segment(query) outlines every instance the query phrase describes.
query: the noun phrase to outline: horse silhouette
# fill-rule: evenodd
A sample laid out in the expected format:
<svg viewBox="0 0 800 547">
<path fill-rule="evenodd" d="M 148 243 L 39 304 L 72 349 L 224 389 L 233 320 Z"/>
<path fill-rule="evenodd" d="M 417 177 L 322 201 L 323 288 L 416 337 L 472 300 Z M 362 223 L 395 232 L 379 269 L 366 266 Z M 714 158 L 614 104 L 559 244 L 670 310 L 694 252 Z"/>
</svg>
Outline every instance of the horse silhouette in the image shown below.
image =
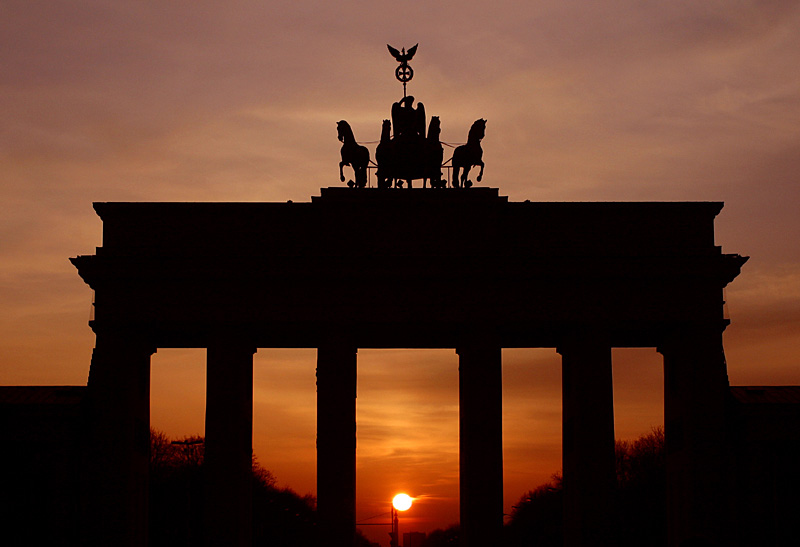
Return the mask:
<svg viewBox="0 0 800 547">
<path fill-rule="evenodd" d="M 353 167 L 355 181 L 350 180 L 347 186 L 361 188 L 367 186 L 367 167 L 370 161 L 369 150 L 364 146 L 358 144 L 355 139 L 353 131 L 348 122 L 342 120 L 337 123 L 338 140 L 344 143 L 341 149 L 341 156 L 342 160 L 339 164 L 340 175 L 340 179 L 343 183 L 346 180 L 342 169 L 345 165 Z"/>
<path fill-rule="evenodd" d="M 476 179 L 479 183 L 482 179 L 484 168 L 484 163 L 482 160 L 482 149 L 479 142 L 484 138 L 485 134 L 486 120 L 480 119 L 474 122 L 469 131 L 467 143 L 456 148 L 453 153 L 452 162 L 453 173 L 452 184 L 453 188 L 462 187 L 467 188 L 472 186 L 472 182 L 468 178 L 470 170 L 473 166 L 480 166 L 480 172 Z M 459 181 L 459 172 L 462 171 L 462 173 Z"/>
</svg>

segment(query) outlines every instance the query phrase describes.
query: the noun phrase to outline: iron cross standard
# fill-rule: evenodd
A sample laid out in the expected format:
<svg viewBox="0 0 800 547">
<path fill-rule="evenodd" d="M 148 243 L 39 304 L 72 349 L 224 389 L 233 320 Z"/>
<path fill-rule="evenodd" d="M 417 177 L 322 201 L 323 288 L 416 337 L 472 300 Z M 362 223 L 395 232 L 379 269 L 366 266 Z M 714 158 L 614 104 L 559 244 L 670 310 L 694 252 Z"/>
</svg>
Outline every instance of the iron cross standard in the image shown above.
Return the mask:
<svg viewBox="0 0 800 547">
<path fill-rule="evenodd" d="M 388 49 L 392 56 L 401 64 L 396 68 L 395 75 L 398 80 L 403 83 L 404 97 L 406 97 L 406 85 L 413 77 L 414 73 L 412 68 L 408 63 L 413 57 L 417 50 L 418 44 L 412 47 L 406 52 L 405 47 L 400 51 L 387 44 Z"/>
</svg>

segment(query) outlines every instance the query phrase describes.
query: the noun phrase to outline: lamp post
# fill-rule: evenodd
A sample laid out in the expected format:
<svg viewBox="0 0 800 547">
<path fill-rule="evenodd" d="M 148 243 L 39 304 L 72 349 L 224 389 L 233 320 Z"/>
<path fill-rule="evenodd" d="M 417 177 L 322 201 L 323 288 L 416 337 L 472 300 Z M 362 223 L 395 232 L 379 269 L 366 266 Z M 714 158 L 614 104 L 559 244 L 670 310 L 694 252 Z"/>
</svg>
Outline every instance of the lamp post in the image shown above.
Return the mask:
<svg viewBox="0 0 800 547">
<path fill-rule="evenodd" d="M 389 524 L 391 528 L 390 536 L 391 540 L 391 547 L 399 547 L 399 521 L 398 516 L 399 512 L 408 510 L 412 506 L 413 498 L 405 494 L 398 494 L 393 499 L 390 514 L 391 518 Z M 384 526 L 388 523 L 382 522 L 360 522 L 356 526 L 366 526 L 371 525 Z M 376 517 L 384 516 L 385 512 L 378 515 Z"/>
<path fill-rule="evenodd" d="M 398 547 L 399 541 L 398 535 L 399 531 L 399 527 L 396 509 L 392 505 L 391 512 L 391 535 L 390 533 L 391 540 L 390 547 Z"/>
<path fill-rule="evenodd" d="M 395 496 L 392 501 L 392 524 L 391 547 L 399 547 L 399 520 L 398 515 L 400 511 L 406 511 L 411 507 L 413 500 L 411 497 L 403 493 Z"/>
</svg>

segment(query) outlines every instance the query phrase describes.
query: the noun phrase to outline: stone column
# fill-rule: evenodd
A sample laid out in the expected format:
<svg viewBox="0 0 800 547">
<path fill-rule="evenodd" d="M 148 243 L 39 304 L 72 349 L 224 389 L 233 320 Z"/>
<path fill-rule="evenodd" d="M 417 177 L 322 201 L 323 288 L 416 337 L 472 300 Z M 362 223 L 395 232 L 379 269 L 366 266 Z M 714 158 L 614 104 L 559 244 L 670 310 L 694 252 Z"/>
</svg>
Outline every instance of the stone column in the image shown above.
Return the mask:
<svg viewBox="0 0 800 547">
<path fill-rule="evenodd" d="M 82 462 L 82 506 L 81 544 L 93 546 L 146 546 L 148 533 L 148 493 L 150 402 L 150 357 L 156 350 L 143 333 L 132 330 L 98 330 L 89 376 L 86 402 L 87 434 Z"/>
<path fill-rule="evenodd" d="M 332 342 L 318 348 L 317 369 L 317 511 L 320 527 L 320 544 L 335 547 L 352 547 L 355 533 L 356 474 L 356 387 L 357 349 L 346 344 Z"/>
<path fill-rule="evenodd" d="M 461 346 L 456 350 L 459 357 L 460 496 L 461 547 L 478 547 L 498 545 L 501 540 L 503 525 L 503 467 L 502 424 L 502 363 L 501 348 L 493 343 Z"/>
<path fill-rule="evenodd" d="M 208 344 L 207 353 L 207 375 L 204 472 L 205 512 L 205 544 L 210 547 L 223 545 L 237 547 L 250 547 L 252 542 L 252 442 L 253 390 L 253 358 L 256 348 L 248 341 L 235 336 L 220 336 Z"/>
<path fill-rule="evenodd" d="M 705 328 L 689 327 L 674 333 L 658 350 L 664 356 L 665 398 L 665 430 L 667 457 L 667 521 L 668 543 L 669 547 L 678 547 L 688 540 L 703 540 L 711 545 L 723 544 L 728 526 L 727 485 L 726 429 L 725 410 L 729 387 L 722 342 L 722 326 Z"/>
<path fill-rule="evenodd" d="M 613 545 L 613 491 L 615 483 L 615 452 L 611 348 L 602 335 L 589 332 L 578 332 L 565 337 L 557 351 L 562 355 L 563 453 L 564 531 L 564 546 L 571 547 L 594 545 Z"/>
</svg>

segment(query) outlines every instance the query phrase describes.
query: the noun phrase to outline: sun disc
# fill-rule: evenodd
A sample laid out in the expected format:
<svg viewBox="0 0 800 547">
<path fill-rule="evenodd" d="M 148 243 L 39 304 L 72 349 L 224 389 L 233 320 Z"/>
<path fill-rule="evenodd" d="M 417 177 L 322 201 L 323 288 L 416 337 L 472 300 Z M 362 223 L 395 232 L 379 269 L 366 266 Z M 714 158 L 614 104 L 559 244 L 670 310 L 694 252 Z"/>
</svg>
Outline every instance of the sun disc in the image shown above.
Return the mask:
<svg viewBox="0 0 800 547">
<path fill-rule="evenodd" d="M 406 494 L 402 493 L 395 496 L 392 501 L 393 506 L 396 510 L 401 511 L 406 511 L 411 507 L 412 503 L 412 498 Z"/>
</svg>

